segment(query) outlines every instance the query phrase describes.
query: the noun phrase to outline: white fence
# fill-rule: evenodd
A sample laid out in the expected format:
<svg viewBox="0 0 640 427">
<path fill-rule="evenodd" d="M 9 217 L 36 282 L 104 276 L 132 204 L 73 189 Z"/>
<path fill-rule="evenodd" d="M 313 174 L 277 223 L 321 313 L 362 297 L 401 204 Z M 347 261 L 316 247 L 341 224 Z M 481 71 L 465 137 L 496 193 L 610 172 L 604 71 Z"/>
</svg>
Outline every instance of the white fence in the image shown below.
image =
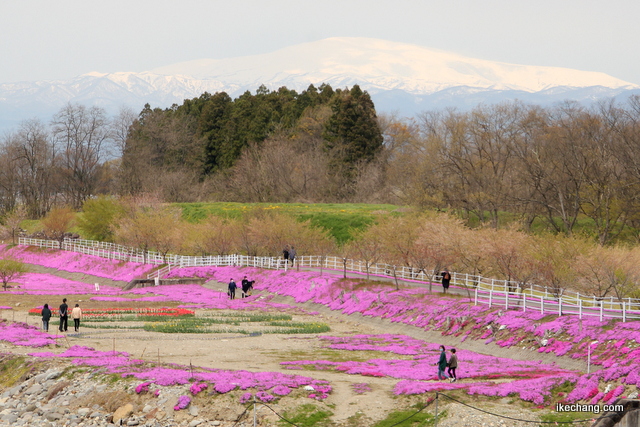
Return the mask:
<svg viewBox="0 0 640 427">
<path fill-rule="evenodd" d="M 524 310 L 533 310 L 551 314 L 574 314 L 580 316 L 594 316 L 602 320 L 606 318 L 618 318 L 623 320 L 640 319 L 640 299 L 626 298 L 622 300 L 613 297 L 599 298 L 568 291 L 554 292 L 548 287 L 528 284 L 524 290 L 516 290 L 517 285 L 508 281 L 452 272 L 451 285 L 462 288 L 456 293 L 469 293 L 476 305 L 480 303 Z M 66 240 L 61 243 L 57 241 L 25 238 L 20 237 L 19 245 L 33 246 L 66 250 L 111 259 L 148 264 L 165 265 L 152 273 L 147 278 L 162 277 L 175 268 L 207 266 L 244 266 L 285 270 L 290 267 L 280 257 L 254 257 L 239 255 L 207 256 L 186 256 L 148 251 L 105 242 L 78 239 Z M 347 273 L 355 273 L 415 282 L 422 285 L 440 279 L 435 272 L 432 276 L 415 268 L 378 263 L 373 264 L 355 260 L 332 256 L 301 256 L 296 258 L 296 263 L 299 267 L 343 271 Z"/>
</svg>

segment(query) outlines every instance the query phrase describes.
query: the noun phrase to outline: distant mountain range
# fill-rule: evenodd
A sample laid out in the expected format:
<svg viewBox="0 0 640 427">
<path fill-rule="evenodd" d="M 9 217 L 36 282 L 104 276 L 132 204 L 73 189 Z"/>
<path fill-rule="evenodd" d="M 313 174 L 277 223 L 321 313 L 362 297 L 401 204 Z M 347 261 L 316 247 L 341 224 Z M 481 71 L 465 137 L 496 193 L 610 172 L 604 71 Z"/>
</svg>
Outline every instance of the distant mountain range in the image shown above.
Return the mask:
<svg viewBox="0 0 640 427">
<path fill-rule="evenodd" d="M 334 87 L 350 87 L 357 83 L 371 94 L 378 111 L 395 112 L 404 116 L 411 116 L 423 111 L 448 107 L 467 109 L 479 104 L 518 99 L 525 102 L 546 105 L 569 99 L 584 102 L 613 97 L 625 98 L 634 93 L 640 94 L 640 87 L 602 73 L 559 68 L 509 64 L 470 58 L 456 54 L 418 46 L 366 38 L 332 38 L 293 46 L 267 54 L 223 59 L 203 59 L 179 63 L 139 73 L 121 72 L 108 74 L 93 72 L 69 80 L 24 82 L 0 84 L 0 131 L 15 127 L 20 120 L 37 116 L 48 121 L 65 103 L 72 102 L 101 106 L 113 113 L 126 104 L 138 112 L 146 102 L 155 107 L 168 107 L 174 103 L 181 104 L 184 99 L 196 97 L 206 91 L 211 93 L 225 91 L 234 98 L 247 90 L 253 92 L 262 84 L 273 90 L 283 86 L 300 91 L 304 90 L 311 84 L 318 86 L 325 82 Z"/>
</svg>

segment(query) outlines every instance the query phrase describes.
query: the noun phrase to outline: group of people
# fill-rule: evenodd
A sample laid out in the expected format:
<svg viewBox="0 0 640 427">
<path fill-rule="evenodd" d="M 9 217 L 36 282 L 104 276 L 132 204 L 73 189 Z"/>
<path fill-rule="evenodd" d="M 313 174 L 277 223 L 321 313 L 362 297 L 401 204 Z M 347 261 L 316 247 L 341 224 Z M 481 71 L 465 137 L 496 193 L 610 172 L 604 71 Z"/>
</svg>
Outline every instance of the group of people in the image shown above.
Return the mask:
<svg viewBox="0 0 640 427">
<path fill-rule="evenodd" d="M 244 298 L 251 295 L 251 290 L 255 281 L 249 281 L 245 275 L 241 283 L 241 297 Z M 228 295 L 231 300 L 235 299 L 235 295 L 237 287 L 237 285 L 233 279 L 231 279 L 228 285 Z"/>
<path fill-rule="evenodd" d="M 59 330 L 61 332 L 67 332 L 68 328 L 69 309 L 66 298 L 64 298 L 62 303 L 59 307 L 59 315 L 60 319 Z M 42 318 L 43 330 L 48 332 L 49 328 L 49 323 L 52 316 L 52 312 L 47 303 L 45 303 L 41 312 Z M 75 333 L 79 331 L 80 323 L 82 316 L 82 311 L 78 304 L 75 304 L 75 307 L 71 311 L 71 316 L 74 322 Z"/>
<path fill-rule="evenodd" d="M 286 245 L 283 250 L 283 257 L 285 264 L 288 264 L 290 260 L 292 268 L 293 268 L 295 260 L 297 254 L 295 248 L 292 246 Z"/>
<path fill-rule="evenodd" d="M 447 357 L 445 348 L 442 344 L 440 347 L 440 355 L 439 360 L 436 364 L 438 367 L 438 380 L 444 380 L 448 378 L 451 382 L 457 381 L 456 369 L 458 366 L 458 361 L 455 348 L 450 349 L 451 355 L 447 361 Z M 448 368 L 448 374 L 444 371 Z"/>
</svg>

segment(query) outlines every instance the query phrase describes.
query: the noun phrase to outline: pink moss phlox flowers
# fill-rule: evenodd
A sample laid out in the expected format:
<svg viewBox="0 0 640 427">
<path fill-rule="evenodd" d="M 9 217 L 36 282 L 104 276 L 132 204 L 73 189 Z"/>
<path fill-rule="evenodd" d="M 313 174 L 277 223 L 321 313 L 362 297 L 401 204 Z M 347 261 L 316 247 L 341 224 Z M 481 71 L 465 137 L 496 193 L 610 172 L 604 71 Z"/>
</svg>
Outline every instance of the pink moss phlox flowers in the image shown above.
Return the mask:
<svg viewBox="0 0 640 427">
<path fill-rule="evenodd" d="M 148 392 L 149 390 L 149 386 L 153 383 L 149 382 L 144 382 L 135 387 L 135 391 L 138 395 L 139 394 L 143 392 Z"/>
<path fill-rule="evenodd" d="M 262 402 L 266 403 L 274 401 L 276 397 L 263 391 L 260 391 L 255 394 L 256 398 Z"/>
<path fill-rule="evenodd" d="M 111 260 L 91 255 L 86 255 L 74 252 L 55 249 L 50 249 L 36 248 L 25 246 L 16 246 L 8 250 L 5 244 L 3 248 L 9 256 L 27 263 L 41 265 L 47 267 L 65 271 L 83 273 L 106 278 L 118 281 L 129 281 L 136 278 L 144 277 L 157 266 L 153 265 L 127 262 L 115 260 Z"/>
<path fill-rule="evenodd" d="M 190 391 L 194 396 L 201 392 L 203 390 L 207 388 L 208 388 L 208 384 L 203 382 L 204 383 L 195 383 L 191 385 L 190 390 Z"/>
<path fill-rule="evenodd" d="M 30 347 L 41 347 L 56 344 L 56 339 L 65 337 L 62 335 L 51 335 L 34 326 L 21 322 L 13 322 L 0 319 L 0 341 L 5 341 L 17 346 Z"/>
<path fill-rule="evenodd" d="M 184 409 L 188 407 L 191 401 L 190 397 L 189 397 L 185 395 L 181 395 L 178 399 L 178 402 L 176 406 L 174 406 L 174 410 L 177 411 Z"/>
</svg>

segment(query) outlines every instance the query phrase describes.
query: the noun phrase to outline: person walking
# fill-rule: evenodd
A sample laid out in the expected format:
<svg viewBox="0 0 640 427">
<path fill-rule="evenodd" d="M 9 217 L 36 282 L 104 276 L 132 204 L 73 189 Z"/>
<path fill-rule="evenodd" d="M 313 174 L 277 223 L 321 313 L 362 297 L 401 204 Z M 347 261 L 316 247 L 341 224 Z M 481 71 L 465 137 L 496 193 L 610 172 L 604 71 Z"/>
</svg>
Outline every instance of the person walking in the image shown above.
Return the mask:
<svg viewBox="0 0 640 427">
<path fill-rule="evenodd" d="M 448 270 L 444 270 L 441 274 L 441 281 L 443 288 L 443 292 L 446 293 L 449 287 L 451 279 L 451 275 L 449 271 Z"/>
<path fill-rule="evenodd" d="M 291 262 L 291 265 L 293 268 L 295 260 L 296 256 L 296 251 L 294 247 L 292 245 L 291 248 L 289 252 L 289 258 Z"/>
<path fill-rule="evenodd" d="M 287 245 L 286 244 L 283 250 L 283 256 L 285 267 L 288 263 L 289 257 L 290 255 L 289 250 L 289 246 Z"/>
<path fill-rule="evenodd" d="M 447 360 L 446 356 L 445 347 L 442 345 L 440 345 L 440 355 L 439 360 L 436 364 L 438 367 L 438 379 L 441 380 L 447 379 L 448 377 L 445 371 L 447 367 Z"/>
<path fill-rule="evenodd" d="M 79 332 L 80 321 L 81 317 L 82 319 L 82 311 L 79 306 L 79 304 L 75 304 L 75 306 L 72 310 L 71 315 L 73 319 L 75 332 Z"/>
<path fill-rule="evenodd" d="M 45 303 L 41 312 L 42 316 L 43 331 L 48 332 L 49 328 L 49 322 L 52 315 L 52 313 L 47 303 Z"/>
<path fill-rule="evenodd" d="M 448 373 L 450 378 L 450 382 L 454 382 L 457 381 L 456 370 L 456 369 L 458 365 L 458 361 L 455 348 L 453 348 L 449 351 L 451 351 L 451 355 L 449 359 L 448 366 Z"/>
<path fill-rule="evenodd" d="M 59 312 L 60 320 L 59 331 L 62 332 L 66 332 L 68 328 L 68 309 L 67 300 L 65 297 L 62 304 L 59 307 Z"/>
<path fill-rule="evenodd" d="M 246 277 L 245 275 L 241 283 L 242 295 L 241 293 L 242 298 L 249 296 L 249 291 L 252 285 L 252 282 L 247 279 L 247 275 Z"/>
<path fill-rule="evenodd" d="M 234 280 L 232 278 L 228 286 L 228 293 L 229 297 L 231 300 L 235 299 L 235 293 L 237 286 Z"/>
</svg>

